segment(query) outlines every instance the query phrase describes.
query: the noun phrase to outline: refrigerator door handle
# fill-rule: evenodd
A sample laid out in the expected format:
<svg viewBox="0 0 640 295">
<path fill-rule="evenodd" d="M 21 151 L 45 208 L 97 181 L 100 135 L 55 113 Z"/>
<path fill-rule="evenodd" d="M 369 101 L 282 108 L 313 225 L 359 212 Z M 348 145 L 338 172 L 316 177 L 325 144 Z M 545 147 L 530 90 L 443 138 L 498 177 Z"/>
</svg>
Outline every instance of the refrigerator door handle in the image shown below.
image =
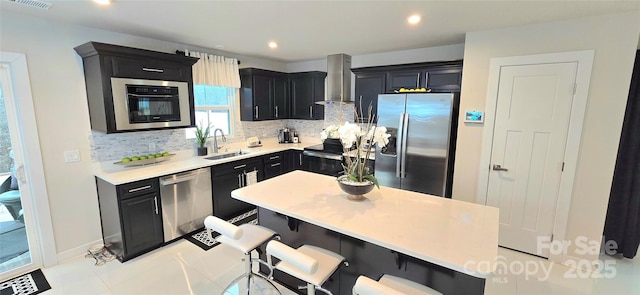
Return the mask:
<svg viewBox="0 0 640 295">
<path fill-rule="evenodd" d="M 409 114 L 405 113 L 403 116 L 402 142 L 400 151 L 401 153 L 401 163 L 400 168 L 401 166 L 400 173 L 400 178 L 405 178 L 406 174 L 406 163 L 407 145 L 408 131 L 409 125 L 408 127 Z"/>
<path fill-rule="evenodd" d="M 402 146 L 404 134 L 404 126 L 403 128 L 404 120 L 404 114 L 403 112 L 400 116 L 399 123 L 397 140 L 396 145 L 398 149 L 396 155 L 396 167 L 395 171 L 396 173 L 396 177 L 401 178 L 401 166 L 402 150 Z"/>
</svg>

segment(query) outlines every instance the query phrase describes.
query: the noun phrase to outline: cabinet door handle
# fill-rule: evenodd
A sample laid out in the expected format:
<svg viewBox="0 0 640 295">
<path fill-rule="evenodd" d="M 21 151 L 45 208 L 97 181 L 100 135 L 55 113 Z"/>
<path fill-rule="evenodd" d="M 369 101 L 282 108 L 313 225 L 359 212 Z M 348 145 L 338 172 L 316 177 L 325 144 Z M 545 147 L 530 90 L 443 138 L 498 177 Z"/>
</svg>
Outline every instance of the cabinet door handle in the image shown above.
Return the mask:
<svg viewBox="0 0 640 295">
<path fill-rule="evenodd" d="M 279 156 L 274 156 L 269 158 L 271 159 L 269 160 L 279 159 Z"/>
<path fill-rule="evenodd" d="M 416 88 L 420 88 L 419 84 L 420 82 L 420 73 L 418 73 L 417 76 Z"/>
<path fill-rule="evenodd" d="M 276 164 L 271 164 L 271 168 L 272 167 L 280 166 L 282 164 L 280 163 L 274 163 Z"/>
<path fill-rule="evenodd" d="M 235 165 L 234 170 L 237 169 L 243 168 L 247 166 L 248 165 L 244 164 L 242 165 L 236 166 Z"/>
<path fill-rule="evenodd" d="M 427 71 L 425 74 L 425 83 L 424 85 L 426 85 L 423 87 L 427 88 L 429 87 L 428 82 L 429 74 Z M 428 91 L 429 92 L 431 92 L 430 88 Z"/>
<path fill-rule="evenodd" d="M 163 69 L 147 68 L 142 68 L 143 71 L 152 72 L 163 73 L 164 71 Z"/>
<path fill-rule="evenodd" d="M 128 190 L 129 193 L 137 192 L 140 191 L 148 189 L 149 189 L 152 187 L 149 185 L 141 187 L 140 187 Z"/>
<path fill-rule="evenodd" d="M 154 197 L 155 210 L 155 214 L 157 215 L 159 214 L 158 207 L 157 197 Z"/>
<path fill-rule="evenodd" d="M 299 165 L 302 166 L 302 154 L 299 154 Z"/>
<path fill-rule="evenodd" d="M 278 118 L 278 106 L 275 106 L 275 117 Z"/>
<path fill-rule="evenodd" d="M 259 106 L 255 106 L 255 118 L 257 119 L 259 118 L 258 109 L 259 111 Z"/>
<path fill-rule="evenodd" d="M 238 174 L 238 187 L 242 187 L 241 178 L 241 174 Z"/>
<path fill-rule="evenodd" d="M 313 118 L 313 106 L 311 106 L 309 107 L 310 113 L 310 118 Z"/>
</svg>

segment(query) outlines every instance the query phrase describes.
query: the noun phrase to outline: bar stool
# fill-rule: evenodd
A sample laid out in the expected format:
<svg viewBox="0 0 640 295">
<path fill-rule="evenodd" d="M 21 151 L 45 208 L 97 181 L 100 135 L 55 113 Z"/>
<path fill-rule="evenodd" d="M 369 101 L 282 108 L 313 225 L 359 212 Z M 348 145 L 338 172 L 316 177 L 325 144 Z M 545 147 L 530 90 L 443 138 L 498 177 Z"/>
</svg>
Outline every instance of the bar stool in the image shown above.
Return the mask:
<svg viewBox="0 0 640 295">
<path fill-rule="evenodd" d="M 279 270 L 290 275 L 306 282 L 307 287 L 299 287 L 299 289 L 307 288 L 307 294 L 311 295 L 315 294 L 315 290 L 319 290 L 327 294 L 333 294 L 329 291 L 321 287 L 330 276 L 336 271 L 340 264 L 348 265 L 344 257 L 340 255 L 322 248 L 309 245 L 304 245 L 296 249 L 290 247 L 280 242 L 272 240 L 268 243 L 266 248 L 267 254 L 267 262 L 274 269 Z M 275 266 L 272 262 L 272 256 L 280 260 Z"/>
<path fill-rule="evenodd" d="M 235 285 L 244 278 L 247 278 L 246 291 L 248 295 L 250 291 L 251 278 L 260 278 L 267 282 L 273 288 L 272 293 L 277 294 L 282 294 L 268 278 L 258 273 L 255 273 L 251 271 L 252 262 L 257 262 L 263 264 L 269 268 L 271 272 L 268 277 L 271 277 L 273 271 L 270 265 L 259 259 L 255 258 L 251 258 L 251 252 L 255 250 L 261 245 L 274 238 L 279 239 L 279 235 L 275 232 L 267 228 L 258 225 L 246 224 L 237 226 L 214 216 L 209 216 L 205 218 L 204 223 L 210 237 L 213 241 L 212 230 L 221 234 L 214 240 L 220 243 L 236 249 L 244 253 L 245 273 L 234 280 L 226 286 L 224 291 Z"/>
<path fill-rule="evenodd" d="M 353 295 L 376 295 L 380 294 L 391 295 L 437 295 L 442 293 L 428 287 L 409 280 L 385 274 L 378 282 L 365 276 L 361 276 L 357 279 L 353 289 Z"/>
</svg>

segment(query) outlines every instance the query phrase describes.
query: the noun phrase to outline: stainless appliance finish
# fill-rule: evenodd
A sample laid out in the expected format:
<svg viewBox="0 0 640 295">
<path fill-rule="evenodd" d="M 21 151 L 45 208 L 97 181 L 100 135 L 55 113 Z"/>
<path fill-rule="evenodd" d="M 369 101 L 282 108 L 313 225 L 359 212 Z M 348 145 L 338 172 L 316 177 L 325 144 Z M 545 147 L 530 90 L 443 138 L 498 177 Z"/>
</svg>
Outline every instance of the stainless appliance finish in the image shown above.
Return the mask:
<svg viewBox="0 0 640 295">
<path fill-rule="evenodd" d="M 191 126 L 191 123 L 188 84 L 187 82 L 171 81 L 150 80 L 123 78 L 118 78 L 112 77 L 111 82 L 116 128 L 118 130 L 129 130 L 146 129 L 170 127 L 184 127 Z M 179 110 L 171 110 L 178 113 L 179 120 L 165 121 L 132 122 L 130 119 L 127 89 L 127 85 L 154 86 L 166 86 L 178 88 L 179 106 Z"/>
<path fill-rule="evenodd" d="M 342 166 L 343 161 L 342 150 L 336 151 L 337 150 L 326 149 L 324 145 L 316 145 L 305 148 L 302 154 L 302 170 L 331 176 L 338 176 L 344 173 L 344 170 Z"/>
<path fill-rule="evenodd" d="M 327 94 L 324 102 L 319 102 L 319 104 L 334 103 L 351 103 L 351 56 L 344 54 L 336 54 L 327 56 Z"/>
<path fill-rule="evenodd" d="M 173 240 L 203 227 L 203 222 L 206 217 L 213 214 L 211 175 L 210 169 L 208 167 L 167 176 L 160 178 L 160 189 L 163 222 L 164 238 L 165 242 Z"/>
<path fill-rule="evenodd" d="M 454 95 L 449 93 L 425 94 L 382 94 L 378 96 L 378 126 L 385 126 L 391 135 L 389 144 L 385 149 L 376 148 L 375 175 L 381 185 L 439 196 L 450 197 L 451 175 L 453 152 L 449 150 L 456 138 L 451 135 Z"/>
</svg>

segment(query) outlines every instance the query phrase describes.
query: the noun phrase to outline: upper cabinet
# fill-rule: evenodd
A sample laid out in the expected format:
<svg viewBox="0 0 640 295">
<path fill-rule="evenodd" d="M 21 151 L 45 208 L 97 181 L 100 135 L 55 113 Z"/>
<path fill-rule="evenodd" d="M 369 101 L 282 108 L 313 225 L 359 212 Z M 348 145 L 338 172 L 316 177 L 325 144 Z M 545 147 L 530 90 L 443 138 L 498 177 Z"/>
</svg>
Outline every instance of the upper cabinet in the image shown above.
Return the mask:
<svg viewBox="0 0 640 295">
<path fill-rule="evenodd" d="M 285 119 L 291 118 L 295 119 L 318 120 L 324 119 L 324 106 L 315 103 L 324 100 L 324 81 L 326 76 L 326 72 L 285 73 L 252 68 L 240 69 L 241 82 L 240 97 L 241 121 L 255 121 Z"/>
<path fill-rule="evenodd" d="M 288 118 L 288 82 L 286 74 L 278 72 L 271 71 L 252 68 L 240 69 L 241 85 L 240 93 L 241 115 L 241 121 L 253 121 L 268 120 Z"/>
<path fill-rule="evenodd" d="M 355 96 L 354 98 L 356 110 L 360 121 L 369 121 L 368 111 L 368 107 L 371 106 L 373 115 L 377 114 L 377 98 L 378 94 L 389 93 L 393 93 L 403 88 L 408 89 L 425 88 L 427 92 L 459 92 L 461 88 L 462 70 L 462 61 L 439 62 L 373 67 L 351 69 L 355 76 Z"/>
<path fill-rule="evenodd" d="M 175 54 L 164 53 L 96 42 L 88 42 L 73 49 L 82 57 L 85 77 L 87 95 L 92 129 L 110 133 L 158 129 L 179 128 L 194 126 L 194 111 L 192 66 L 198 59 Z M 169 113 L 165 111 L 171 105 Z"/>
<path fill-rule="evenodd" d="M 316 103 L 319 102 L 324 101 L 325 91 L 325 85 L 326 72 L 305 72 L 303 73 L 294 73 L 290 74 L 289 78 L 291 98 L 291 113 L 290 118 L 295 119 L 320 120 L 324 120 L 324 106 Z"/>
</svg>

